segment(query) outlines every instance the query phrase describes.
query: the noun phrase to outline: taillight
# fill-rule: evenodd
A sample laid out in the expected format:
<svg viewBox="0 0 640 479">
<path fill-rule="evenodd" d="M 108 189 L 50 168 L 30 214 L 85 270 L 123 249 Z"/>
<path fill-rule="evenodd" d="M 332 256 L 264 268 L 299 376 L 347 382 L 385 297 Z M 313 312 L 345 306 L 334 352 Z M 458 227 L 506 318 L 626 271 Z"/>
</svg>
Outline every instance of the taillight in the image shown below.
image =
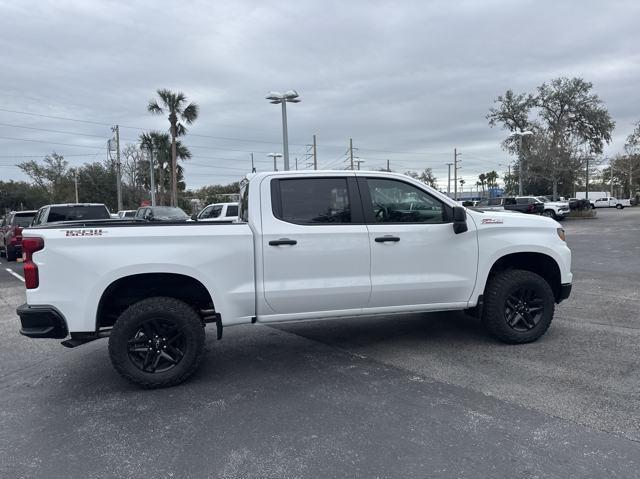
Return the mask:
<svg viewBox="0 0 640 479">
<path fill-rule="evenodd" d="M 44 247 L 44 239 L 39 237 L 24 237 L 22 241 L 23 258 L 24 262 L 23 266 L 23 270 L 25 281 L 25 285 L 27 289 L 36 289 L 39 285 L 39 279 L 38 268 L 32 259 L 33 253 L 42 250 Z"/>
</svg>

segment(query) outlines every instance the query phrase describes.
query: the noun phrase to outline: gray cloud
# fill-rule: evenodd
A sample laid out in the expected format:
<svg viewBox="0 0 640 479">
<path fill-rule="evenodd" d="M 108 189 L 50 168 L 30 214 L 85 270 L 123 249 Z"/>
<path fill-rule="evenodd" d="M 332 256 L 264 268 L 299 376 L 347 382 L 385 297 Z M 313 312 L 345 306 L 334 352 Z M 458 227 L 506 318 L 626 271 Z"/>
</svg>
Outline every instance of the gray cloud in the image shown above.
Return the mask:
<svg viewBox="0 0 640 479">
<path fill-rule="evenodd" d="M 263 100 L 267 91 L 295 88 L 302 94 L 302 103 L 289 106 L 291 155 L 302 157 L 313 133 L 318 134 L 320 166 L 337 166 L 351 136 L 368 168 L 382 167 L 389 158 L 394 170 L 433 168 L 439 179 L 446 179 L 446 162 L 451 160 L 455 146 L 463 153 L 463 175 L 470 179 L 509 160 L 499 146 L 506 133 L 489 128 L 484 118 L 495 97 L 509 88 L 525 92 L 556 76 L 582 76 L 592 82 L 618 124 L 607 155 L 621 151 L 624 140 L 640 116 L 640 100 L 636 92 L 640 77 L 638 18 L 640 6 L 637 2 L 570 1 L 492 1 L 338 2 L 97 2 L 75 1 L 1 2 L 0 70 L 0 108 L 149 129 L 166 129 L 166 120 L 146 114 L 145 105 L 157 88 L 180 89 L 201 105 L 201 116 L 186 139 L 195 157 L 186 167 L 189 187 L 235 180 L 249 164 L 249 153 L 253 151 L 260 170 L 269 168 L 268 152 L 282 149 L 279 108 Z M 43 155 L 55 150 L 68 156 L 73 164 L 104 158 L 109 126 L 43 118 L 0 111 L 0 123 L 69 132 L 57 133 L 0 126 L 0 136 L 77 145 L 71 146 L 1 139 L 0 165 L 14 165 L 21 155 Z M 1 167 L 0 178 L 22 179 L 16 168 Z M 141 130 L 122 127 L 123 140 L 134 141 Z M 194 135 L 235 138 L 231 140 L 207 138 Z"/>
</svg>

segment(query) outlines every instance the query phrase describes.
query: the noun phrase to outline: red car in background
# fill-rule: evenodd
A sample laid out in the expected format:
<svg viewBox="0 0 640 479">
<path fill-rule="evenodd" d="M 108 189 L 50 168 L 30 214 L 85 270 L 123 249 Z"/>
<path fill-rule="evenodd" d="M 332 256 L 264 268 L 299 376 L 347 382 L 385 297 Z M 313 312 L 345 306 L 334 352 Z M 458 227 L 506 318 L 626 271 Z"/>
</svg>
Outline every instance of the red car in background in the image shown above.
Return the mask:
<svg viewBox="0 0 640 479">
<path fill-rule="evenodd" d="M 8 261 L 14 261 L 22 255 L 22 229 L 29 226 L 36 215 L 37 211 L 19 211 L 17 212 L 11 212 L 7 214 L 0 224 L 0 256 L 6 256 Z"/>
</svg>

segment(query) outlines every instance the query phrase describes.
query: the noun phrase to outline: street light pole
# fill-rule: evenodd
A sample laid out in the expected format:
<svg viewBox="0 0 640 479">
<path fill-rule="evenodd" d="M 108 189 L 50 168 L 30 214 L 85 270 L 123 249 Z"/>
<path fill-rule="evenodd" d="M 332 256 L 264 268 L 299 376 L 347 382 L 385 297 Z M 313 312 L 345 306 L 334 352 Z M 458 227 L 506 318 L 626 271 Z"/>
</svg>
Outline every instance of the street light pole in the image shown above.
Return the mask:
<svg viewBox="0 0 640 479">
<path fill-rule="evenodd" d="M 286 104 L 287 102 L 296 103 L 300 102 L 299 94 L 294 90 L 289 90 L 283 94 L 278 92 L 270 92 L 265 98 L 273 104 L 282 104 L 282 118 L 283 140 L 284 166 L 285 171 L 289 171 L 289 159 L 288 136 Z"/>
<path fill-rule="evenodd" d="M 282 154 L 278 153 L 269 153 L 267 156 L 271 157 L 273 160 L 274 166 L 273 171 L 278 171 L 277 166 L 277 158 L 279 158 L 283 156 Z"/>
</svg>

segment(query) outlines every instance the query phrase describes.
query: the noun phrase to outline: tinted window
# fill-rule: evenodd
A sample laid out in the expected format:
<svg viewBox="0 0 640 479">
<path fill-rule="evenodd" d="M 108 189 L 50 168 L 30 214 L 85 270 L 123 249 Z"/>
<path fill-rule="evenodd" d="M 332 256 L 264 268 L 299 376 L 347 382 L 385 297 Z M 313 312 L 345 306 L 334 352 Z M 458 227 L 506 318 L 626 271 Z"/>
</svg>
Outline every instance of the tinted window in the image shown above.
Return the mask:
<svg viewBox="0 0 640 479">
<path fill-rule="evenodd" d="M 371 206 L 376 222 L 395 223 L 441 223 L 445 221 L 445 216 L 443 204 L 427 193 L 412 185 L 396 180 L 369 178 L 367 181 L 371 197 Z"/>
<path fill-rule="evenodd" d="M 74 205 L 69 206 L 59 206 L 51 207 L 48 215 L 47 222 L 55 222 L 81 220 L 106 219 L 110 219 L 110 216 L 105 206 L 99 205 L 94 206 Z"/>
<path fill-rule="evenodd" d="M 279 190 L 274 203 L 274 216 L 285 221 L 301 224 L 339 223 L 348 223 L 352 220 L 348 193 L 347 182 L 345 178 L 299 178 L 297 179 L 274 180 L 271 187 Z"/>
<path fill-rule="evenodd" d="M 123 216 L 124 217 L 128 218 L 135 217 L 136 213 L 135 211 L 126 211 Z"/>
<path fill-rule="evenodd" d="M 500 198 L 491 198 L 493 199 L 485 200 L 484 200 L 488 206 L 501 206 L 502 204 L 502 199 Z"/>
<path fill-rule="evenodd" d="M 181 208 L 175 207 L 155 207 L 150 209 L 153 214 L 153 218 L 159 220 L 184 219 L 189 217 Z"/>
<path fill-rule="evenodd" d="M 514 198 L 504 198 L 504 205 L 515 205 L 516 203 L 516 199 Z"/>
<path fill-rule="evenodd" d="M 25 227 L 29 226 L 32 222 L 35 216 L 35 212 L 30 214 L 16 214 L 14 218 L 13 219 L 13 225 L 15 225 L 21 227 Z"/>
<path fill-rule="evenodd" d="M 238 214 L 238 206 L 236 205 L 229 205 L 227 209 L 226 216 L 228 217 L 237 216 Z"/>
<path fill-rule="evenodd" d="M 211 208 L 208 218 L 218 218 L 220 215 L 222 211 L 223 207 L 222 205 L 218 205 Z"/>
</svg>

